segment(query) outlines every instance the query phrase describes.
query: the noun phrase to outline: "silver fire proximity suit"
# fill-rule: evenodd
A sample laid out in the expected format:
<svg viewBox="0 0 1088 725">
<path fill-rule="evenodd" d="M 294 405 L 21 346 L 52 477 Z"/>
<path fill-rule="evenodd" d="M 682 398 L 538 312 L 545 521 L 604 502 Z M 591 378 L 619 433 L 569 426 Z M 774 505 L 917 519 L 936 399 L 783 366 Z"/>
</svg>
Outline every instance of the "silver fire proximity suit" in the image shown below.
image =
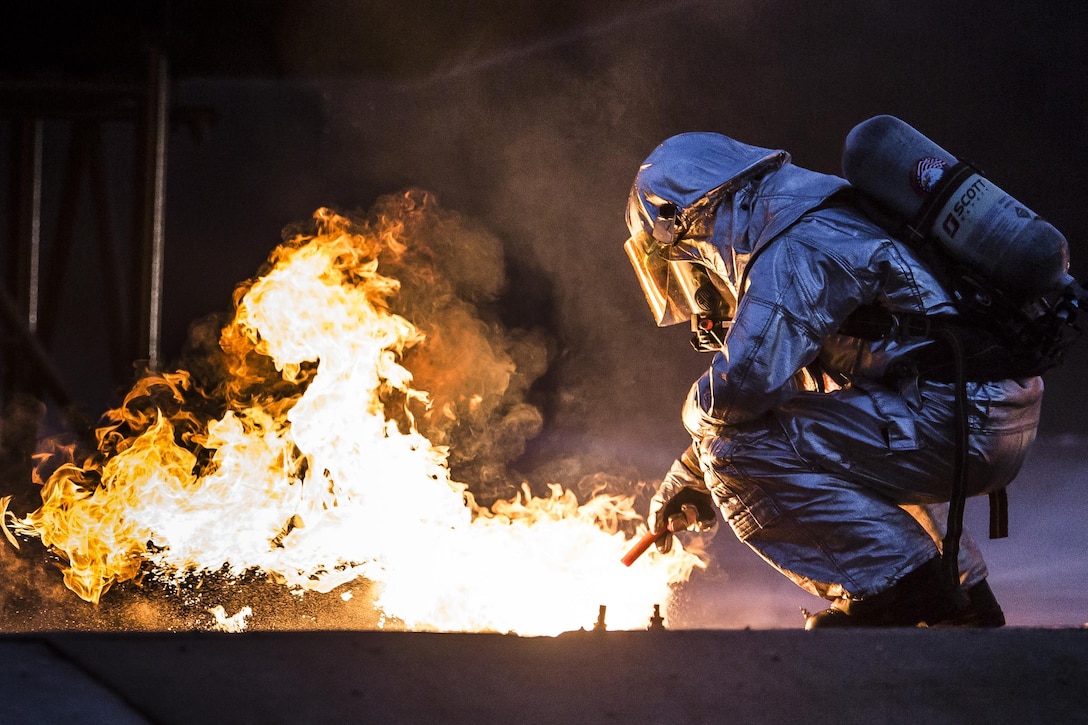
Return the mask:
<svg viewBox="0 0 1088 725">
<path fill-rule="evenodd" d="M 894 330 L 876 341 L 842 334 L 843 325 L 859 306 L 874 305 L 892 313 L 955 314 L 947 294 L 915 253 L 841 199 L 847 181 L 794 166 L 786 152 L 754 147 L 714 133 L 687 133 L 667 139 L 646 160 L 636 176 L 626 215 L 631 237 L 626 247 L 659 325 L 680 322 L 699 310 L 699 284 L 711 282 L 730 318 L 708 371 L 692 386 L 681 417 L 695 444 L 671 467 L 654 501 L 655 510 L 685 487 L 705 488 L 738 538 L 803 589 L 830 600 L 862 600 L 887 590 L 909 573 L 939 556 L 952 477 L 954 385 L 928 379 L 904 361 L 934 340 L 915 330 Z M 967 384 L 969 418 L 967 495 L 977 495 L 1006 487 L 1017 473 L 1036 434 L 1043 386 L 1040 377 Z M 987 570 L 978 549 L 964 533 L 958 565 L 965 588 L 984 580 Z"/>
</svg>

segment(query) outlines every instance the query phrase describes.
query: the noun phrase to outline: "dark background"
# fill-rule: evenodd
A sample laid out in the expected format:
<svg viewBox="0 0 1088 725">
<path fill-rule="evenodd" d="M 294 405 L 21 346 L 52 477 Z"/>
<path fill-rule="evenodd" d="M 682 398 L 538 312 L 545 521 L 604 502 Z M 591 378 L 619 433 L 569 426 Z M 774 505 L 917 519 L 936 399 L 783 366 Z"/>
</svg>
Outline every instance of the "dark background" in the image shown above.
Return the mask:
<svg viewBox="0 0 1088 725">
<path fill-rule="evenodd" d="M 501 238 L 507 257 L 507 286 L 500 303 L 502 319 L 511 328 L 544 329 L 554 342 L 550 367 L 532 393 L 545 414 L 545 428 L 529 449 L 534 464 L 572 452 L 636 465 L 645 477 L 660 476 L 686 439 L 677 414 L 686 389 L 709 361 L 689 349 L 685 329 L 655 329 L 622 250 L 626 196 L 637 165 L 665 137 L 691 129 L 721 132 L 753 144 L 788 149 L 798 165 L 838 174 L 843 138 L 853 125 L 877 113 L 897 114 L 950 151 L 977 163 L 996 183 L 1056 225 L 1070 239 L 1075 276 L 1088 276 L 1088 207 L 1085 201 L 1088 6 L 1078 3 L 848 1 L 830 4 L 760 0 L 659 3 L 621 1 L 512 4 L 490 0 L 475 3 L 241 2 L 41 3 L 5 19 L 0 37 L 0 71 L 5 79 L 67 80 L 140 77 L 147 48 L 158 47 L 169 60 L 174 119 L 168 143 L 165 228 L 164 358 L 177 357 L 192 322 L 229 307 L 233 287 L 254 274 L 287 226 L 309 217 L 316 208 L 365 209 L 380 195 L 415 186 L 434 193 L 442 205 L 474 219 Z M 90 244 L 78 248 L 57 295 L 63 323 L 49 346 L 68 386 L 91 416 L 116 403 L 128 382 L 110 374 L 106 344 L 109 318 L 100 262 Z M 1053 438 L 1081 434 L 1088 394 L 1080 380 L 1088 352 L 1083 342 L 1062 368 L 1048 374 L 1042 433 Z M 61 165 L 68 131 L 62 122 L 46 124 L 43 255 L 48 266 L 58 200 L 49 175 Z M 124 125 L 105 127 L 110 162 L 107 186 L 125 199 L 131 158 Z M 125 229 L 131 212 L 118 205 L 113 223 Z"/>
</svg>

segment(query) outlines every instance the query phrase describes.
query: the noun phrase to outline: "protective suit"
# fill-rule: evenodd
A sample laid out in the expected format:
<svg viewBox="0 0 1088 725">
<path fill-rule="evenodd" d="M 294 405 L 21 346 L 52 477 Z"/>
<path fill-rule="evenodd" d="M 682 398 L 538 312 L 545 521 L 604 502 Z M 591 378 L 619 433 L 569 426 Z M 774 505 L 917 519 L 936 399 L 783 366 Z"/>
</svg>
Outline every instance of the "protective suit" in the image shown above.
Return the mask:
<svg viewBox="0 0 1088 725">
<path fill-rule="evenodd" d="M 932 365 L 936 341 L 921 325 L 895 326 L 877 339 L 847 334 L 858 309 L 878 309 L 892 318 L 956 314 L 946 291 L 912 250 L 883 231 L 852 204 L 846 180 L 793 166 L 787 153 L 743 144 L 716 133 L 687 133 L 666 140 L 647 159 L 636 176 L 627 211 L 629 255 L 659 325 L 694 316 L 696 333 L 717 328 L 719 346 L 706 373 L 693 384 L 681 415 L 694 443 L 672 466 L 655 498 L 651 516 L 677 516 L 676 494 L 704 490 L 740 540 L 803 589 L 832 601 L 833 623 L 909 625 L 955 618 L 968 604 L 955 592 L 942 591 L 937 570 L 953 471 L 954 385 Z M 1037 432 L 1043 387 L 1040 377 L 968 383 L 967 495 L 1000 490 L 1014 479 Z M 962 588 L 979 596 L 985 624 L 997 626 L 1005 621 L 985 581 L 987 569 L 977 548 L 965 534 L 958 553 Z M 679 528 L 701 529 L 710 525 L 706 505 L 685 504 Z"/>
</svg>

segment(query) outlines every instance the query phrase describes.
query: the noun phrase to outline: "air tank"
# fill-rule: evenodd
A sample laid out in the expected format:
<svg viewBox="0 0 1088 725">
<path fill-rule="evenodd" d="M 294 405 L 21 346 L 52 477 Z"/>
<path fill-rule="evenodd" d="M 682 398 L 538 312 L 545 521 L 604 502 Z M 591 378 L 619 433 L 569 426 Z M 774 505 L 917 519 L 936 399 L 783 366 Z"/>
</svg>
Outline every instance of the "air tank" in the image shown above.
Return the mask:
<svg viewBox="0 0 1088 725">
<path fill-rule="evenodd" d="M 842 160 L 844 174 L 848 181 L 915 225 L 920 234 L 938 242 L 951 256 L 971 266 L 999 288 L 1013 294 L 1030 295 L 1044 294 L 1064 286 L 1069 264 L 1068 243 L 1063 234 L 972 167 L 960 164 L 957 158 L 906 123 L 888 114 L 868 119 L 854 127 L 846 138 Z M 927 202 L 932 203 L 920 220 L 919 215 Z"/>
</svg>

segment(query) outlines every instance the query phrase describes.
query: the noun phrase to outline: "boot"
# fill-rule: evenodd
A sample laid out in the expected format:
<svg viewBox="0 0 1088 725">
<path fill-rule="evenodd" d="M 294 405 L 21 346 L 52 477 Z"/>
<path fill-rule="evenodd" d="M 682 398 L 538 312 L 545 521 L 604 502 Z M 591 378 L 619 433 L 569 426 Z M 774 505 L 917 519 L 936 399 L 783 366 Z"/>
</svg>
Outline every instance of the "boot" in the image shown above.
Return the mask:
<svg viewBox="0 0 1088 725">
<path fill-rule="evenodd" d="M 909 627 L 946 621 L 957 613 L 957 592 L 953 590 L 942 566 L 940 557 L 936 557 L 904 576 L 889 589 L 860 600 L 839 599 L 827 610 L 806 616 L 805 629 L 836 627 Z"/>
<path fill-rule="evenodd" d="M 1006 621 L 1002 610 L 986 580 L 982 580 L 966 590 L 967 605 L 958 610 L 951 616 L 933 625 L 943 627 L 965 627 L 994 628 L 1004 626 Z"/>
</svg>

